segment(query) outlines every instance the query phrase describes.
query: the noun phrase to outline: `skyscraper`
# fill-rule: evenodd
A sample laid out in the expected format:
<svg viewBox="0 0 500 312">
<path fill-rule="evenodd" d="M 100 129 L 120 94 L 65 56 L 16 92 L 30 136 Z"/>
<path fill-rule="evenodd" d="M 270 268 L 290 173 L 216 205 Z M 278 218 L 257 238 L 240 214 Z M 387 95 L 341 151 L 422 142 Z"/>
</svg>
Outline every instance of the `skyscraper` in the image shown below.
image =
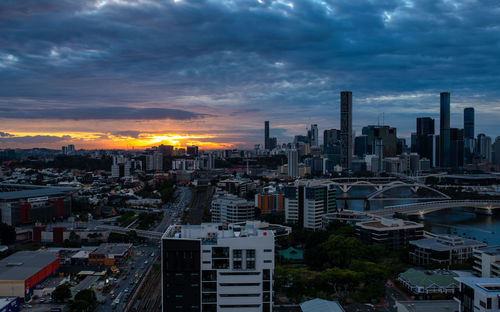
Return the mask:
<svg viewBox="0 0 500 312">
<path fill-rule="evenodd" d="M 288 176 L 292 177 L 294 178 L 299 176 L 298 171 L 298 151 L 295 149 L 291 149 L 287 151 L 288 165 Z"/>
<path fill-rule="evenodd" d="M 313 124 L 311 125 L 310 134 L 310 143 L 311 147 L 315 147 L 319 145 L 318 131 L 318 127 L 317 124 Z"/>
<path fill-rule="evenodd" d="M 469 107 L 464 109 L 464 138 L 474 138 L 475 116 L 475 112 L 473 107 Z"/>
<path fill-rule="evenodd" d="M 445 168 L 450 167 L 450 92 L 442 92 L 440 95 L 440 167 Z"/>
<path fill-rule="evenodd" d="M 416 118 L 417 133 L 416 131 L 416 144 L 414 152 L 417 152 L 422 158 L 426 158 L 432 161 L 434 156 L 433 151 L 433 143 L 435 132 L 435 122 L 433 118 L 427 117 Z"/>
<path fill-rule="evenodd" d="M 265 148 L 266 150 L 270 150 L 270 145 L 269 128 L 269 121 L 265 121 Z"/>
<path fill-rule="evenodd" d="M 343 169 L 350 169 L 352 162 L 352 98 L 352 91 L 341 91 L 340 97 L 341 103 L 340 102 L 341 118 L 341 128 L 342 160 L 341 164 L 342 164 Z"/>
</svg>

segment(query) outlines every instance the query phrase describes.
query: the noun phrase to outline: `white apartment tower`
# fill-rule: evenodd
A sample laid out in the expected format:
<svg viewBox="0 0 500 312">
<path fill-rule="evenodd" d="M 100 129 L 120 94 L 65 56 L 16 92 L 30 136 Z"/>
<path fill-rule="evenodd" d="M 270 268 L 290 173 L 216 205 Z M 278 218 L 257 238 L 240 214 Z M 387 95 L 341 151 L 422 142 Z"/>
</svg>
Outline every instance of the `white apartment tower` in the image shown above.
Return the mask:
<svg viewBox="0 0 500 312">
<path fill-rule="evenodd" d="M 258 312 L 272 312 L 272 304 L 274 260 L 274 233 L 270 230 L 262 230 L 257 228 L 256 223 L 248 222 L 244 225 L 230 225 L 226 227 L 219 223 L 206 223 L 199 225 L 171 225 L 162 237 L 161 247 L 162 259 L 162 312 L 185 311 L 191 311 L 214 312 L 218 311 L 237 312 L 247 311 Z"/>
<path fill-rule="evenodd" d="M 238 223 L 243 222 L 254 219 L 254 214 L 255 210 L 253 201 L 252 203 L 244 199 L 232 194 L 227 194 L 215 194 L 212 200 L 211 206 L 212 222 L 216 222 L 225 224 L 234 223 Z"/>
</svg>

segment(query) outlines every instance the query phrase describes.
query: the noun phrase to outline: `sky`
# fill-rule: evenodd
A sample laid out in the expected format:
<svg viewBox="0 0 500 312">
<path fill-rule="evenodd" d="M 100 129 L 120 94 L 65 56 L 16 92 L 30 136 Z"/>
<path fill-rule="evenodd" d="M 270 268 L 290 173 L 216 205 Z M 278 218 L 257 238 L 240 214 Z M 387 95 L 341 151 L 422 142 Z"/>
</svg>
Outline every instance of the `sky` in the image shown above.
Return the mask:
<svg viewBox="0 0 500 312">
<path fill-rule="evenodd" d="M 364 125 L 383 123 L 398 128 L 398 136 L 408 138 L 415 129 L 415 118 L 425 116 L 436 118 L 436 127 L 439 123 L 439 92 L 451 92 L 451 127 L 463 127 L 463 108 L 471 106 L 476 110 L 476 134 L 485 133 L 495 138 L 500 132 L 500 2 L 496 0 L 370 0 L 78 0 L 1 0 L 0 5 L 0 148 L 59 147 L 68 144 L 75 144 L 77 148 L 142 148 L 160 144 L 197 145 L 204 149 L 249 148 L 264 141 L 264 120 L 270 120 L 271 132 L 281 143 L 290 141 L 295 134 L 304 134 L 309 124 L 318 124 L 319 131 L 340 127 L 340 90 L 353 91 L 353 127 L 358 135 Z"/>
</svg>

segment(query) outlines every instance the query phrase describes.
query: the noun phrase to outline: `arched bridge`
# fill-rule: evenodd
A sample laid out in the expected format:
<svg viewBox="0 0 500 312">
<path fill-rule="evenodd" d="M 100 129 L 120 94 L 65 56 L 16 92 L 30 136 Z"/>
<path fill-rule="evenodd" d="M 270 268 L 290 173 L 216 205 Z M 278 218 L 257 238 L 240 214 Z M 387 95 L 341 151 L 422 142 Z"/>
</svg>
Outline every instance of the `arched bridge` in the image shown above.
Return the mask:
<svg viewBox="0 0 500 312">
<path fill-rule="evenodd" d="M 400 181 L 396 181 L 377 183 L 370 181 L 362 180 L 358 180 L 360 181 L 350 182 L 337 182 L 333 181 L 333 184 L 337 186 L 343 193 L 346 193 L 350 191 L 353 187 L 360 186 L 366 186 L 373 187 L 376 191 L 380 191 L 384 189 L 385 188 L 390 187 L 396 185 L 407 185 L 407 183 Z"/>
<path fill-rule="evenodd" d="M 496 209 L 500 209 L 500 200 L 446 200 L 442 201 L 436 201 L 416 203 L 392 206 L 388 206 L 383 209 L 371 211 L 369 214 L 373 216 L 384 217 L 390 217 L 394 215 L 394 213 L 399 213 L 409 215 L 418 215 L 422 216 L 427 213 L 435 211 L 453 208 L 471 208 L 481 213 L 488 214 L 492 214 L 492 210 Z"/>
<path fill-rule="evenodd" d="M 435 199 L 447 200 L 451 199 L 449 196 L 439 191 L 424 184 L 392 183 L 394 184 L 388 186 L 373 193 L 368 196 L 367 200 L 399 200 L 403 198 L 399 197 L 391 197 L 384 194 L 388 191 L 400 188 L 409 188 L 413 193 L 417 193 L 420 190 L 424 190 L 433 195 L 434 196 L 424 195 L 419 196 L 419 199 L 432 199 L 437 200 Z"/>
</svg>

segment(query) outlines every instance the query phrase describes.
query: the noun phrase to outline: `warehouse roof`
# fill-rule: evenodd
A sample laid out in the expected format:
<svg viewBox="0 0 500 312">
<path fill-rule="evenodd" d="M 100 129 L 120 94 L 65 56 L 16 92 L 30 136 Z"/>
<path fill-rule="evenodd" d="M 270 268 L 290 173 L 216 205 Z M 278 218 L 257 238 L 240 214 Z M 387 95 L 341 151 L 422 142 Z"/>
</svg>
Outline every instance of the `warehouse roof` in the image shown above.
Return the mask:
<svg viewBox="0 0 500 312">
<path fill-rule="evenodd" d="M 56 187 L 38 186 L 32 185 L 10 184 L 0 184 L 0 200 L 12 200 L 26 198 L 40 197 L 47 196 L 62 195 L 68 192 L 77 190 L 75 188 L 67 187 Z"/>
<path fill-rule="evenodd" d="M 21 251 L 1 260 L 0 261 L 0 281 L 23 281 L 29 278 L 53 262 L 57 260 L 57 252 L 45 251 Z"/>
</svg>

